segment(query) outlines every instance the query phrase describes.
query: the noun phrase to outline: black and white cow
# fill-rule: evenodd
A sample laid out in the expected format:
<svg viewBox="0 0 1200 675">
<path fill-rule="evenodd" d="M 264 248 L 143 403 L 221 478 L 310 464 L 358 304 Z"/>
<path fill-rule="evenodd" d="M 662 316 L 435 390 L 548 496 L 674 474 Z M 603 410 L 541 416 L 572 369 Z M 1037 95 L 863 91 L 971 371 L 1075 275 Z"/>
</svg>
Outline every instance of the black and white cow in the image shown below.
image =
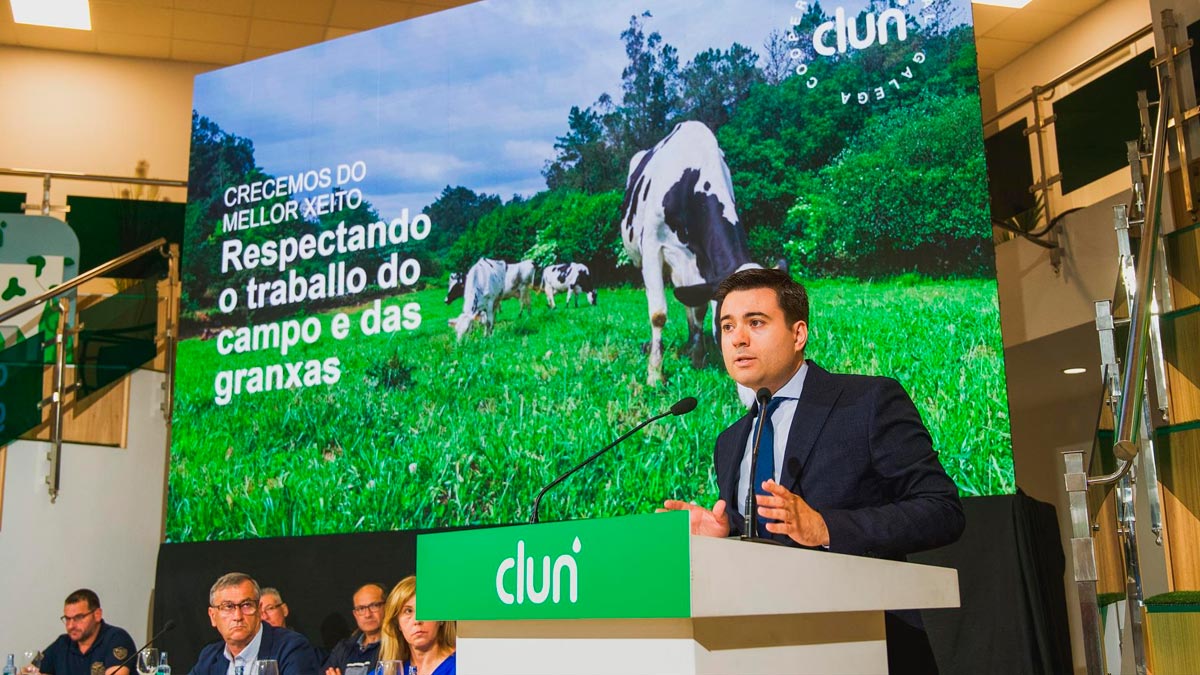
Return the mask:
<svg viewBox="0 0 1200 675">
<path fill-rule="evenodd" d="M 701 326 L 717 285 L 732 272 L 756 266 L 749 258 L 746 233 L 738 221 L 729 171 L 713 133 L 702 122 L 688 121 L 679 124 L 652 149 L 638 153 L 631 159 L 626 191 L 622 207 L 621 233 L 624 246 L 631 259 L 641 267 L 646 290 L 651 328 L 648 381 L 651 386 L 662 383 L 662 331 L 667 319 L 665 279 L 668 270 L 675 297 L 686 306 L 691 359 L 694 367 L 703 367 L 705 349 Z"/>
<path fill-rule="evenodd" d="M 491 335 L 497 308 L 505 287 L 505 282 L 508 265 L 503 261 L 481 258 L 468 271 L 462 283 L 464 303 L 462 312 L 458 317 L 448 319 L 449 325 L 455 328 L 457 338 L 460 342 L 474 323 L 478 321 L 484 324 L 485 334 Z"/>
<path fill-rule="evenodd" d="M 500 299 L 518 298 L 520 303 L 520 310 L 518 316 L 526 311 L 531 311 L 531 293 L 535 287 L 535 269 L 532 260 L 526 260 L 516 263 L 507 263 L 505 282 L 505 286 Z M 449 276 L 447 295 L 444 302 L 448 304 L 455 300 L 464 296 L 464 275 L 456 272 Z"/>
<path fill-rule="evenodd" d="M 462 298 L 464 294 L 464 274 L 458 272 L 454 272 L 449 275 L 447 294 L 444 300 L 445 304 L 449 304 L 456 299 Z"/>
<path fill-rule="evenodd" d="M 531 304 L 531 294 L 536 285 L 534 261 L 526 260 L 517 263 L 508 264 L 504 291 L 502 295 L 502 299 L 515 297 L 519 299 L 520 309 L 518 316 L 528 310 L 532 315 Z"/>
<path fill-rule="evenodd" d="M 567 302 L 571 302 L 574 297 L 574 306 L 578 306 L 578 298 L 579 294 L 585 294 L 590 305 L 595 305 L 597 294 L 587 266 L 581 263 L 572 263 L 554 264 L 544 269 L 542 277 L 543 289 L 551 309 L 556 308 L 554 297 L 556 293 L 565 290 L 567 294 Z"/>
</svg>

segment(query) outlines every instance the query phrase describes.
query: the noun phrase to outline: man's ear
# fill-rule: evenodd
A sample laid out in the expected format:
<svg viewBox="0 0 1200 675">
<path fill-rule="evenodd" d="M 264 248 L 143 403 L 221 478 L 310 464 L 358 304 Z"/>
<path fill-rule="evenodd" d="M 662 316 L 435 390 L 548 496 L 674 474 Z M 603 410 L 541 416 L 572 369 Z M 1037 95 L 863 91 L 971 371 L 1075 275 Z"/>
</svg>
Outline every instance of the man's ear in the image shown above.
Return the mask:
<svg viewBox="0 0 1200 675">
<path fill-rule="evenodd" d="M 289 609 L 287 604 L 286 603 L 282 603 L 281 609 L 285 618 L 289 615 Z"/>
<path fill-rule="evenodd" d="M 805 351 L 808 339 L 808 327 L 806 321 L 798 321 L 794 326 L 795 347 L 798 352 L 802 353 Z"/>
</svg>

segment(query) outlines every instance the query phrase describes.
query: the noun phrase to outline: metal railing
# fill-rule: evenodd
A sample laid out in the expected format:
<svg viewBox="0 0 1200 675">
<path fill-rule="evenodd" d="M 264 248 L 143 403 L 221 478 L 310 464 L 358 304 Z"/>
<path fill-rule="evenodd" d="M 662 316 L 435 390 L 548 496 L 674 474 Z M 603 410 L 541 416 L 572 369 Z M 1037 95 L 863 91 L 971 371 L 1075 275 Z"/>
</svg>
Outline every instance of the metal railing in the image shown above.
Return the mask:
<svg viewBox="0 0 1200 675">
<path fill-rule="evenodd" d="M 40 204 L 27 203 L 22 205 L 23 209 L 38 209 L 41 215 L 50 215 L 52 211 L 69 211 L 67 206 L 54 207 L 50 201 L 51 183 L 53 179 L 90 182 L 97 182 L 166 187 L 187 188 L 187 181 L 150 178 L 138 176 L 130 177 L 74 172 L 13 168 L 0 168 L 0 176 L 29 177 L 42 179 L 42 200 Z"/>
<path fill-rule="evenodd" d="M 1118 298 L 1128 306 L 1128 334 L 1122 362 L 1118 363 L 1114 328 L 1121 323 L 1113 318 L 1112 301 L 1096 302 L 1096 321 L 1100 339 L 1106 402 L 1114 413 L 1114 469 L 1105 475 L 1089 476 L 1083 452 L 1064 452 L 1064 477 L 1071 517 L 1073 571 L 1080 602 L 1086 664 L 1089 675 L 1106 673 L 1100 613 L 1097 601 L 1098 568 L 1093 533 L 1095 529 L 1089 509 L 1088 488 L 1114 485 L 1117 534 L 1124 566 L 1124 589 L 1129 618 L 1135 672 L 1142 675 L 1148 672 L 1141 565 L 1136 531 L 1135 488 L 1139 470 L 1133 463 L 1140 458 L 1141 477 L 1147 481 L 1151 526 L 1158 545 L 1164 544 L 1153 439 L 1152 402 L 1147 386 L 1149 354 L 1153 354 L 1155 391 L 1161 416 L 1166 421 L 1169 411 L 1158 313 L 1171 304 L 1161 231 L 1164 182 L 1168 173 L 1168 131 L 1173 121 L 1177 140 L 1183 138 L 1182 127 L 1193 115 L 1182 109 L 1173 62 L 1190 44 L 1179 50 L 1174 43 L 1174 19 L 1169 9 L 1161 13 L 1168 53 L 1151 64 L 1160 69 L 1158 110 L 1148 154 L 1143 154 L 1148 124 L 1146 96 L 1139 95 L 1143 124 L 1142 139 L 1129 145 L 1133 204 L 1117 206 L 1115 213 L 1120 265 Z M 1176 152 L 1182 174 L 1188 174 L 1187 144 L 1179 142 Z M 1135 225 L 1140 228 L 1138 251 L 1135 257 L 1130 244 L 1130 228 Z M 1190 182 L 1182 181 L 1187 209 L 1193 210 Z M 1145 157 L 1150 157 L 1149 177 L 1143 176 Z M 1145 177 L 1150 184 L 1142 191 Z"/>
<path fill-rule="evenodd" d="M 53 391 L 39 402 L 39 407 L 51 406 L 50 428 L 52 449 L 48 455 L 50 470 L 46 480 L 52 502 L 56 500 L 59 491 L 65 396 L 76 389 L 79 385 L 66 383 L 66 357 L 68 336 L 78 334 L 82 326 L 68 327 L 72 301 L 69 295 L 81 286 L 154 252 L 158 252 L 168 259 L 168 280 L 173 285 L 178 283 L 178 246 L 168 244 L 165 238 L 158 239 L 102 264 L 51 289 L 0 312 L 0 325 L 31 309 L 53 301 L 58 317 L 54 338 Z M 176 333 L 176 319 L 173 299 L 168 301 L 164 334 L 167 358 L 166 399 L 163 413 L 169 416 L 173 393 L 171 389 Z"/>
</svg>

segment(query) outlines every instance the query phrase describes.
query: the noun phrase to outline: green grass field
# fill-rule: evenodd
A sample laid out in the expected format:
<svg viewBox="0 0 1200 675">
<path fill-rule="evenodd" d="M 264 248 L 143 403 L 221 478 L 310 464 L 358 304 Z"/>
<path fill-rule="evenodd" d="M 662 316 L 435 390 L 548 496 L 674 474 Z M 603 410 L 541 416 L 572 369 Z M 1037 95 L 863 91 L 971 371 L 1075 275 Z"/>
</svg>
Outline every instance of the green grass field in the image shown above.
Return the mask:
<svg viewBox="0 0 1200 675">
<path fill-rule="evenodd" d="M 169 541 L 229 539 L 527 521 L 533 497 L 542 485 L 648 416 L 663 411 L 681 396 L 696 395 L 701 405 L 692 414 L 655 423 L 551 492 L 542 504 L 543 520 L 607 516 L 650 511 L 665 498 L 686 498 L 710 505 L 716 494 L 711 448 L 718 432 L 744 413 L 732 383 L 717 364 L 695 371 L 680 350 L 687 334 L 681 307 L 673 302 L 666 332 L 666 387 L 646 387 L 646 360 L 641 347 L 649 339 L 645 294 L 640 288 L 602 289 L 596 306 L 547 308 L 544 296 L 533 296 L 533 313 L 519 318 L 516 300 L 505 301 L 490 339 L 477 328 L 459 345 L 445 319 L 461 310 L 461 300 L 447 308 L 440 287 L 384 302 L 421 302 L 423 322 L 415 331 L 334 341 L 329 337 L 289 352 L 218 356 L 215 340 L 186 339 L 179 346 L 167 523 Z M 942 461 L 964 495 L 1012 493 L 1014 483 L 995 281 L 934 281 L 904 278 L 883 284 L 847 279 L 811 283 L 813 311 L 809 356 L 831 371 L 890 375 L 902 382 L 920 409 Z M 213 379 L 218 370 L 331 356 L 342 359 L 342 378 L 336 385 L 242 395 L 223 407 L 214 403 Z M 332 312 L 321 316 L 326 334 Z"/>
</svg>

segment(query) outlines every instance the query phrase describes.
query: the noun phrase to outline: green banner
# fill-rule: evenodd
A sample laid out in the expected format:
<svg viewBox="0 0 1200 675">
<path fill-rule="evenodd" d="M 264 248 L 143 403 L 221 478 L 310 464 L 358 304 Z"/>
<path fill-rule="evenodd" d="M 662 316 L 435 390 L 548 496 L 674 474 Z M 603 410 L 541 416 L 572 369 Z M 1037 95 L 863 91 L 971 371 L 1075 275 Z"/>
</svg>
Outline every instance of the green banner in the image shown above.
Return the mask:
<svg viewBox="0 0 1200 675">
<path fill-rule="evenodd" d="M 582 520 L 425 535 L 418 536 L 417 565 L 421 599 L 416 608 L 421 620 L 502 620 L 633 618 L 673 618 L 690 616 L 688 516 L 684 511 L 592 520 Z"/>
</svg>

